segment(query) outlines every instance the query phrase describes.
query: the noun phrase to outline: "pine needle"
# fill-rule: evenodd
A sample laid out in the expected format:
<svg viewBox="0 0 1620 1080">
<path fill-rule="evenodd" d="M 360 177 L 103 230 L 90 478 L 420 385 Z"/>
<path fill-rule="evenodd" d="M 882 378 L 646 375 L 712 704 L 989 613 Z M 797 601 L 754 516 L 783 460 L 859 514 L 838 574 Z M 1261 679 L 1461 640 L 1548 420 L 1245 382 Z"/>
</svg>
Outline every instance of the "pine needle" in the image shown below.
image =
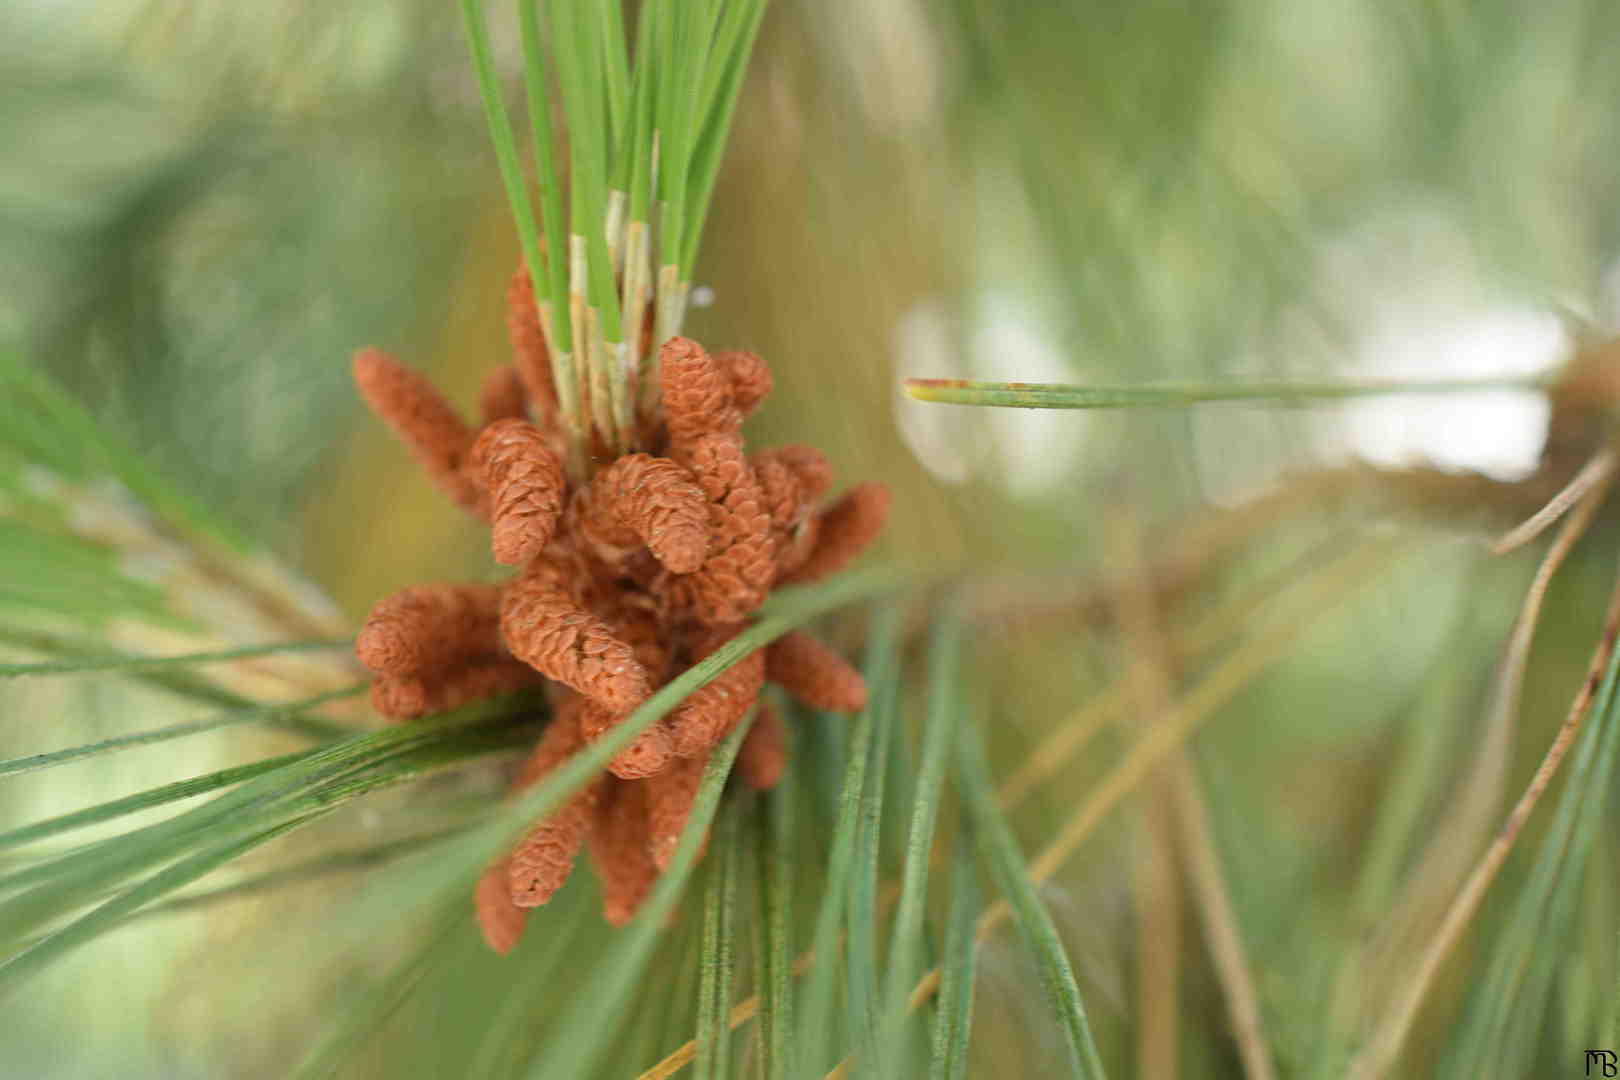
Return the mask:
<svg viewBox="0 0 1620 1080">
<path fill-rule="evenodd" d="M 17 664 L 0 664 L 0 678 L 98 672 L 145 672 L 292 652 L 317 651 L 346 648 L 352 645 L 352 638 L 286 642 L 159 657 L 117 655 Z"/>
<path fill-rule="evenodd" d="M 973 838 L 965 829 L 953 858 L 945 952 L 940 968 L 939 1001 L 933 1031 L 930 1080 L 961 1080 L 966 1074 L 974 991 L 976 945 L 973 936 L 973 923 L 978 901 L 973 865 L 967 849 Z"/>
<path fill-rule="evenodd" d="M 261 706 L 229 711 L 208 719 L 177 724 L 46 753 L 0 761 L 0 776 L 17 775 L 79 761 L 109 753 L 158 743 L 195 734 L 252 723 L 260 723 L 275 727 L 289 727 L 296 731 L 304 730 L 296 721 L 304 719 L 304 713 L 332 701 L 356 696 L 366 690 L 364 684 L 285 704 Z"/>
<path fill-rule="evenodd" d="M 858 843 L 869 787 L 870 749 L 876 737 L 878 702 L 888 693 L 887 680 L 879 681 L 880 674 L 888 673 L 899 621 L 894 609 L 887 609 L 871 632 L 867 666 L 869 705 L 855 721 L 827 858 L 827 870 L 822 901 L 815 920 L 810 954 L 821 961 L 813 966 L 802 993 L 804 1005 L 796 1036 L 800 1072 L 813 1065 L 810 1054 L 824 1045 L 831 1025 L 830 1019 L 840 928 L 845 922 L 850 886 L 857 869 Z"/>
<path fill-rule="evenodd" d="M 899 1057 L 904 1047 L 907 991 L 916 974 L 923 943 L 923 920 L 934 835 L 947 769 L 956 740 L 961 622 L 960 610 L 954 605 L 937 617 L 930 650 L 928 711 L 922 738 L 923 754 L 912 801 L 913 811 L 908 832 L 900 895 L 891 937 L 883 1002 L 884 1029 L 877 1059 L 882 1075 L 898 1075 L 903 1071 Z"/>
<path fill-rule="evenodd" d="M 976 729 L 965 724 L 958 740 L 959 767 L 964 798 L 982 858 L 989 864 L 1003 894 L 1002 906 L 1011 913 L 1028 949 L 1036 958 L 1049 1003 L 1065 1032 L 1070 1074 L 1088 1080 L 1101 1080 L 1105 1075 L 1075 979 L 1057 930 L 1036 892 L 1036 882 L 1011 830 L 995 801 L 990 777 Z M 979 937 L 983 938 L 985 922 L 981 919 Z"/>
<path fill-rule="evenodd" d="M 764 914 L 766 945 L 764 951 L 765 980 L 760 991 L 763 1059 L 761 1073 L 768 1080 L 786 1080 L 792 1065 L 793 1016 L 791 990 L 793 902 L 793 843 L 796 836 L 797 771 L 790 765 L 777 785 L 763 800 L 764 820 L 760 829 L 762 883 L 765 897 Z M 796 756 L 790 752 L 790 763 Z"/>
<path fill-rule="evenodd" d="M 1490 548 L 1491 554 L 1499 556 L 1513 551 L 1534 539 L 1554 523 L 1594 488 L 1607 484 L 1617 464 L 1617 457 L 1613 448 L 1605 448 L 1591 459 L 1549 502 L 1528 519 L 1498 539 Z"/>
<path fill-rule="evenodd" d="M 871 675 L 868 711 L 874 713 L 874 726 L 867 768 L 845 919 L 847 986 L 845 1014 L 854 1022 L 853 1042 L 867 1060 L 876 1060 L 878 1015 L 881 1005 L 877 959 L 879 920 L 877 891 L 883 824 L 888 803 L 889 774 L 897 720 L 897 624 L 890 619 L 873 636 L 874 662 L 868 665 Z"/>
<path fill-rule="evenodd" d="M 231 786 L 305 759 L 314 753 L 314 749 L 278 756 L 168 784 L 8 831 L 0 834 L 0 849 L 31 843 L 65 832 L 98 824 L 116 818 Z"/>
<path fill-rule="evenodd" d="M 1426 394 L 1508 389 L 1541 390 L 1550 384 L 1550 375 L 1537 375 L 1484 378 L 1428 380 L 1349 379 L 1248 381 L 1233 379 L 1209 383 L 1157 383 L 1123 386 L 1088 386 L 951 379 L 906 379 L 906 393 L 917 400 L 949 404 L 1040 409 L 1150 408 L 1180 407 L 1211 402 L 1260 402 L 1283 405 L 1300 405 L 1332 400 L 1396 394 Z"/>
<path fill-rule="evenodd" d="M 734 982 L 734 939 L 737 926 L 736 910 L 739 807 L 734 803 L 721 812 L 714 838 L 718 865 L 709 876 L 703 915 L 702 951 L 699 964 L 700 974 L 696 1075 L 703 1080 L 725 1080 L 729 1067 L 729 1029 L 725 1023 Z"/>
<path fill-rule="evenodd" d="M 1407 1034 L 1442 963 L 1465 930 L 1512 849 L 1524 825 L 1552 781 L 1581 728 L 1615 654 L 1616 639 L 1620 636 L 1620 580 L 1616 584 L 1600 639 L 1587 668 L 1587 674 L 1554 741 L 1550 745 L 1529 784 L 1455 898 L 1404 986 L 1399 990 L 1365 1046 L 1353 1062 L 1349 1074 L 1352 1080 L 1374 1080 L 1394 1065 Z M 1601 497 L 1602 489 L 1594 489 L 1567 523 L 1559 543 L 1543 565 L 1556 567 L 1555 552 L 1565 550 L 1578 538 Z"/>
</svg>

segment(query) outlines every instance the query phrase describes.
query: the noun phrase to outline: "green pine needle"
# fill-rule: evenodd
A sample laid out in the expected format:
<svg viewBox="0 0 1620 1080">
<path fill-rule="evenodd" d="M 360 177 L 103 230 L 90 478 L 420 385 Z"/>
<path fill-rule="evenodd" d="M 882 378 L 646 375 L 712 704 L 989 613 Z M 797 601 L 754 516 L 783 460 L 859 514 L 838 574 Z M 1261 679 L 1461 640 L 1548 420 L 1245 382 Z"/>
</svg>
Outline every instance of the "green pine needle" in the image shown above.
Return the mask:
<svg viewBox="0 0 1620 1080">
<path fill-rule="evenodd" d="M 966 1074 L 974 989 L 976 946 L 974 939 L 974 918 L 979 904 L 973 864 L 967 848 L 973 837 L 964 831 L 952 860 L 950 901 L 940 987 L 931 1045 L 930 1080 L 961 1080 Z"/>
<path fill-rule="evenodd" d="M 1304 405 L 1321 401 L 1395 394 L 1430 394 L 1509 389 L 1536 390 L 1550 386 L 1550 374 L 1428 380 L 1372 379 L 1246 381 L 1237 379 L 1211 383 L 1164 383 L 1121 386 L 1089 386 L 949 379 L 910 378 L 905 381 L 906 393 L 919 401 L 965 405 L 1041 409 L 1152 408 L 1175 407 L 1214 402 L 1250 401 L 1284 405 Z"/>
<path fill-rule="evenodd" d="M 211 718 L 173 725 L 46 753 L 0 761 L 0 777 L 25 773 L 78 761 L 108 753 L 157 743 L 195 734 L 252 723 L 303 730 L 294 721 L 301 720 L 306 712 L 329 702 L 355 696 L 365 691 L 366 685 L 362 684 L 286 704 L 257 706 L 227 712 Z"/>
<path fill-rule="evenodd" d="M 729 1020 L 735 963 L 735 936 L 738 928 L 737 902 L 738 853 L 742 800 L 734 799 L 733 803 L 722 811 L 714 837 L 718 865 L 710 873 L 704 911 L 696 1068 L 696 1076 L 703 1080 L 725 1080 L 729 1070 L 730 1056 Z"/>
<path fill-rule="evenodd" d="M 794 875 L 793 860 L 796 839 L 798 786 L 796 770 L 791 763 L 776 787 L 762 801 L 763 821 L 760 830 L 766 947 L 764 951 L 766 977 L 761 988 L 760 1019 L 763 1057 L 761 1071 L 766 1080 L 786 1080 L 792 1067 L 793 1018 L 791 984 L 793 954 Z M 797 760 L 790 743 L 789 762 Z"/>
<path fill-rule="evenodd" d="M 845 916 L 847 947 L 847 1013 L 854 1022 L 855 1052 L 868 1062 L 877 1060 L 877 1021 L 881 1000 L 879 990 L 877 889 L 887 782 L 897 723 L 899 608 L 890 608 L 875 621 L 868 644 L 869 702 L 866 710 L 873 715 L 873 729 Z"/>
<path fill-rule="evenodd" d="M 225 788 L 279 769 L 304 759 L 317 752 L 313 749 L 270 758 L 163 785 L 128 796 L 0 833 L 0 850 L 31 843 L 66 832 L 97 825 L 114 819 Z"/>
<path fill-rule="evenodd" d="M 923 943 L 925 905 L 934 835 L 948 765 L 956 739 L 961 617 L 954 607 L 937 617 L 930 652 L 928 710 L 922 737 L 923 755 L 912 802 L 913 812 L 908 833 L 900 897 L 891 938 L 883 1006 L 885 1029 L 879 1056 L 885 1074 L 894 1075 L 900 1068 L 900 1055 L 905 1045 L 908 992 L 918 973 Z"/>
<path fill-rule="evenodd" d="M 142 672 L 172 668 L 185 668 L 210 663 L 295 652 L 318 651 L 346 648 L 353 644 L 351 638 L 310 641 L 286 642 L 168 656 L 136 656 L 118 655 L 18 664 L 0 664 L 0 678 L 39 675 L 74 674 L 105 671 Z"/>
<path fill-rule="evenodd" d="M 880 656 L 886 664 L 886 653 L 877 649 L 878 631 L 874 629 L 867 667 L 869 705 L 854 721 L 827 857 L 824 891 L 811 934 L 813 964 L 800 997 L 804 1004 L 795 1037 L 798 1045 L 795 1075 L 817 1067 L 831 1031 L 831 1012 L 837 974 L 840 930 L 845 924 L 849 890 L 856 872 L 857 846 L 868 785 L 868 772 L 876 724 L 876 702 L 889 691 L 886 683 L 877 682 Z M 893 634 L 894 623 L 892 615 L 886 632 Z"/>
<path fill-rule="evenodd" d="M 1070 1074 L 1087 1080 L 1102 1080 L 1106 1075 L 1098 1055 L 1076 980 L 1054 923 L 1041 902 L 1016 839 L 995 800 L 994 790 L 976 729 L 970 724 L 963 724 L 957 746 L 964 797 L 982 858 L 988 863 L 1006 900 L 1011 905 L 1019 932 L 1038 965 L 1049 1002 L 1065 1033 Z"/>
</svg>

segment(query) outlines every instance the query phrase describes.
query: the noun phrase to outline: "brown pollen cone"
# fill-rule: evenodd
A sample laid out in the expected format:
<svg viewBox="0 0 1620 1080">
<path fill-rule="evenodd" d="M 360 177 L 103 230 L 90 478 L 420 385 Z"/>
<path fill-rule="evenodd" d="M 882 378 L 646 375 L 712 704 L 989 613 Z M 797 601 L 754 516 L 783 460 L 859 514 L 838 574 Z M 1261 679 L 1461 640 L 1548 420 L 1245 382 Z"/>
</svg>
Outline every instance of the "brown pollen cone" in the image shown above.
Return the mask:
<svg viewBox="0 0 1620 1080">
<path fill-rule="evenodd" d="M 795 444 L 762 451 L 750 458 L 771 514 L 775 547 L 775 576 L 778 580 L 796 571 L 808 559 L 816 544 L 820 524 L 812 512 L 831 484 L 831 467 L 825 456 L 813 447 Z"/>
<path fill-rule="evenodd" d="M 518 907 L 531 908 L 544 904 L 566 880 L 584 840 L 595 805 L 601 797 L 604 781 L 599 776 L 531 828 L 508 858 L 508 878 L 511 899 Z M 519 788 L 530 785 L 560 766 L 580 745 L 577 724 L 571 710 L 559 709 L 520 775 Z"/>
<path fill-rule="evenodd" d="M 462 471 L 461 465 L 473 438 L 472 432 L 425 377 L 404 366 L 380 349 L 369 348 L 358 351 L 353 357 L 353 375 L 358 388 L 371 410 L 397 433 L 439 487 L 458 504 L 476 513 L 480 505 L 480 490 Z"/>
<path fill-rule="evenodd" d="M 472 459 L 482 465 L 485 485 L 490 495 L 492 522 L 491 547 L 496 561 L 509 565 L 522 564 L 542 552 L 554 534 L 561 516 L 566 482 L 561 463 L 538 429 L 522 420 L 509 419 L 490 424 L 481 434 L 472 448 Z"/>
<path fill-rule="evenodd" d="M 426 584 L 406 588 L 384 598 L 373 607 L 355 641 L 355 655 L 370 671 L 386 675 L 408 675 L 425 673 L 470 656 L 495 652 L 501 648 L 499 632 L 500 587 L 468 584 Z"/>
<path fill-rule="evenodd" d="M 768 680 L 780 686 L 796 699 L 815 709 L 840 712 L 855 712 L 865 707 L 867 700 L 867 689 L 861 674 L 838 653 L 803 631 L 790 631 L 765 648 L 765 673 Z"/>
<path fill-rule="evenodd" d="M 819 515 L 818 534 L 815 547 L 806 561 L 794 571 L 781 579 L 782 583 L 803 583 L 816 581 L 835 573 L 851 563 L 882 532 L 891 502 L 891 494 L 887 486 L 880 483 L 867 483 L 852 488 L 841 499 Z"/>
<path fill-rule="evenodd" d="M 465 661 L 453 667 L 425 675 L 381 676 L 373 684 L 370 697 L 373 708 L 380 714 L 395 719 L 411 719 L 456 708 L 486 698 L 540 686 L 544 678 L 527 664 L 509 657 L 495 656 Z"/>
<path fill-rule="evenodd" d="M 771 372 L 761 357 L 752 352 L 743 350 L 727 350 L 715 354 L 715 360 L 730 378 L 732 402 L 742 417 L 749 415 L 772 390 L 774 382 Z"/>
<path fill-rule="evenodd" d="M 667 766 L 674 754 L 669 734 L 661 722 L 655 722 L 616 754 L 609 762 L 608 770 L 621 779 L 640 779 L 654 775 Z M 629 714 L 615 713 L 595 702 L 585 698 L 580 709 L 580 731 L 586 740 L 593 741 L 601 737 L 626 719 Z"/>
<path fill-rule="evenodd" d="M 788 734 L 785 723 L 777 710 L 767 701 L 759 705 L 755 719 L 739 749 L 736 768 L 743 781 L 753 790 L 766 791 L 775 787 L 786 769 L 788 750 Z"/>
<path fill-rule="evenodd" d="M 667 638 L 666 630 L 658 616 L 653 598 L 644 593 L 627 589 L 616 589 L 606 597 L 593 598 L 594 609 L 604 620 L 618 638 L 631 648 L 633 655 L 646 671 L 653 685 L 661 685 L 667 673 L 671 657 L 671 643 Z"/>
<path fill-rule="evenodd" d="M 771 516 L 759 483 L 743 452 L 741 437 L 734 434 L 704 435 L 689 443 L 684 462 L 696 477 L 709 498 L 710 534 L 709 555 L 700 569 L 671 582 L 677 605 L 706 626 L 738 622 L 761 605 L 776 573 Z"/>
<path fill-rule="evenodd" d="M 578 524 L 582 537 L 592 544 L 610 564 L 617 561 L 619 552 L 643 545 L 671 572 L 684 575 L 701 567 L 709 549 L 709 509 L 706 494 L 687 469 L 672 460 L 636 453 L 623 456 L 594 476 Z"/>
<path fill-rule="evenodd" d="M 618 453 L 601 430 L 588 432 L 580 465 L 594 465 L 588 480 L 564 473 L 565 446 L 550 355 L 527 270 L 521 265 L 509 283 L 507 320 L 514 359 L 485 378 L 478 401 L 483 430 L 473 432 L 424 379 L 375 349 L 354 356 L 355 381 L 373 410 L 403 438 L 440 487 L 490 525 L 492 554 L 521 571 L 500 585 L 423 585 L 387 597 L 374 608 L 356 641 L 356 654 L 377 676 L 371 694 L 379 713 L 404 719 L 544 683 L 554 704 L 552 720 L 512 784 L 520 792 L 563 764 L 590 741 L 624 735 L 619 726 L 675 673 L 712 655 L 743 629 L 777 583 L 812 581 L 846 567 L 881 532 L 890 498 L 882 484 L 860 485 L 817 512 L 833 481 L 828 458 L 812 447 L 794 444 L 747 455 L 741 424 L 772 390 L 772 373 L 757 354 L 740 350 L 710 353 L 694 340 L 674 336 L 661 346 L 656 387 L 628 387 L 639 406 L 640 443 L 656 453 Z M 676 850 L 714 746 L 759 709 L 736 760 L 739 780 L 760 791 L 777 785 L 787 765 L 792 733 L 778 711 L 758 701 L 767 678 L 818 710 L 855 711 L 867 703 L 865 682 L 853 666 L 807 634 L 792 633 L 743 657 L 617 751 L 606 771 L 531 826 L 519 844 L 488 868 L 475 890 L 474 910 L 486 943 L 503 955 L 517 946 L 530 908 L 545 903 L 567 879 L 582 847 L 588 847 L 610 924 L 630 921 Z M 640 333 L 650 336 L 654 313 L 648 309 Z"/>
<path fill-rule="evenodd" d="M 660 348 L 660 382 L 663 404 L 670 442 L 675 447 L 704 435 L 736 432 L 741 425 L 741 415 L 733 404 L 730 372 L 725 369 L 696 342 L 688 338 L 673 337 Z"/>
<path fill-rule="evenodd" d="M 804 496 L 799 480 L 785 464 L 762 455 L 756 455 L 751 461 L 774 531 L 782 535 L 792 529 L 808 512 L 813 503 Z"/>
<path fill-rule="evenodd" d="M 760 457 L 780 462 L 792 471 L 798 480 L 807 499 L 813 503 L 824 497 L 832 485 L 832 467 L 825 455 L 814 447 L 803 444 L 790 444 L 762 451 Z"/>
<path fill-rule="evenodd" d="M 695 802 L 706 762 L 705 758 L 677 759 L 668 769 L 644 782 L 647 805 L 647 825 L 645 842 L 657 868 L 661 871 L 668 867 Z"/>
<path fill-rule="evenodd" d="M 592 817 L 587 842 L 587 852 L 599 881 L 602 897 L 604 919 L 618 928 L 629 922 L 650 891 L 659 873 L 648 846 L 648 817 L 645 785 L 611 780 Z"/>
<path fill-rule="evenodd" d="M 514 357 L 514 364 L 538 416 L 545 419 L 553 415 L 558 407 L 552 375 L 549 351 L 542 327 L 527 266 L 521 263 L 509 283 L 507 294 L 508 313 L 507 318 L 508 333 Z"/>
<path fill-rule="evenodd" d="M 731 666 L 710 682 L 691 693 L 669 716 L 674 753 L 686 758 L 703 756 L 741 722 L 758 699 L 765 680 L 765 655 L 763 650 L 755 650 Z M 700 661 L 741 630 L 740 626 L 706 633 L 694 658 Z"/>
<path fill-rule="evenodd" d="M 511 653 L 544 675 L 596 700 L 611 711 L 625 713 L 642 703 L 652 692 L 648 673 L 635 658 L 632 648 L 617 638 L 607 624 L 579 606 L 562 588 L 540 576 L 523 577 L 507 585 L 502 604 L 502 635 Z"/>
<path fill-rule="evenodd" d="M 488 868 L 479 880 L 474 893 L 475 915 L 485 942 L 494 951 L 501 955 L 507 955 L 518 943 L 525 927 L 528 911 L 513 902 L 509 883 L 510 859 L 506 857 Z"/>
<path fill-rule="evenodd" d="M 512 365 L 504 365 L 494 369 L 486 376 L 481 385 L 479 399 L 481 420 L 486 426 L 502 419 L 527 419 L 527 393 L 518 370 Z"/>
<path fill-rule="evenodd" d="M 804 521 L 782 537 L 777 549 L 775 562 L 777 582 L 784 582 L 806 563 L 816 546 L 819 536 L 820 520 L 813 516 Z"/>
<path fill-rule="evenodd" d="M 755 455 L 751 460 L 771 521 L 771 532 L 774 550 L 774 578 L 793 572 L 807 560 L 815 545 L 818 524 L 811 515 L 815 502 L 819 497 L 818 478 L 796 467 L 790 452 L 800 448 L 782 448 Z"/>
</svg>

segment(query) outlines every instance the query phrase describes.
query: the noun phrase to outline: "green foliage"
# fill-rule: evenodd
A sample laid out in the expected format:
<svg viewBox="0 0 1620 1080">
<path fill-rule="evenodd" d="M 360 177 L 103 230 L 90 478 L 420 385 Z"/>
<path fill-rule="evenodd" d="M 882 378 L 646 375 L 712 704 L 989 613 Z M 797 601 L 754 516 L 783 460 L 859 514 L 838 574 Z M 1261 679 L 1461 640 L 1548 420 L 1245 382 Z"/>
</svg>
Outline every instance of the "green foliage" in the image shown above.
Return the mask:
<svg viewBox="0 0 1620 1080">
<path fill-rule="evenodd" d="M 553 376 L 578 461 L 592 426 L 609 445 L 628 446 L 633 425 L 637 382 L 653 383 L 652 360 L 657 344 L 681 331 L 699 241 L 747 62 L 764 13 L 766 0 L 705 0 L 680 4 L 656 0 L 640 7 L 633 51 L 618 0 L 549 4 L 545 35 L 534 0 L 519 0 L 518 13 L 527 104 L 540 203 L 538 223 L 497 74 L 483 0 L 462 0 L 463 17 L 495 150 L 551 350 Z M 552 72 L 569 137 L 565 170 L 551 130 Z M 639 341 L 643 315 L 655 301 L 657 329 L 645 352 Z M 566 187 L 570 205 L 565 221 L 561 193 Z M 589 399 L 589 417 L 579 398 L 582 386 Z M 654 233 L 652 207 L 655 196 L 659 211 Z"/>
</svg>

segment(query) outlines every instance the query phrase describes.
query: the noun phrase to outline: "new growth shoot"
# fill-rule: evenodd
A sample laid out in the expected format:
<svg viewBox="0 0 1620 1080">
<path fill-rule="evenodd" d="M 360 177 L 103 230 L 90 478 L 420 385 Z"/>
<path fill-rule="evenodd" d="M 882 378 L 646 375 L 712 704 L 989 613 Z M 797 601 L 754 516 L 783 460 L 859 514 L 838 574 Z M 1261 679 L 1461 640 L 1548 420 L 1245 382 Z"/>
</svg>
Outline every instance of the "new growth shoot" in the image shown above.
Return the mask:
<svg viewBox="0 0 1620 1080">
<path fill-rule="evenodd" d="M 764 13 L 765 0 L 646 0 L 631 32 L 618 0 L 557 0 L 541 10 L 536 0 L 517 0 L 517 12 L 533 171 L 528 177 L 496 69 L 483 0 L 462 0 L 463 15 L 485 110 L 545 339 L 571 475 L 583 477 L 592 463 L 639 449 L 640 432 L 655 429 L 660 410 L 654 366 L 658 345 L 681 332 L 703 225 L 748 60 Z M 567 140 L 555 128 L 554 111 L 559 113 Z"/>
</svg>

